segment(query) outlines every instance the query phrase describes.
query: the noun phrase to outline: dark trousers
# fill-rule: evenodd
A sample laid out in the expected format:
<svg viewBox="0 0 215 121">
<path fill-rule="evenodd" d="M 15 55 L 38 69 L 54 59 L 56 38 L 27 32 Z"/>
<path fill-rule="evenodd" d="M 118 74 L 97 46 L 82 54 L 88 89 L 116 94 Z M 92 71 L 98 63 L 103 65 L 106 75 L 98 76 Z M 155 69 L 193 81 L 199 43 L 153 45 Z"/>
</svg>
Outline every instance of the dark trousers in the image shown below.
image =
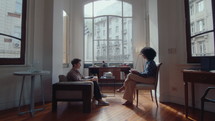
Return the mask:
<svg viewBox="0 0 215 121">
<path fill-rule="evenodd" d="M 97 101 L 98 100 L 102 98 L 99 86 L 97 82 L 98 81 L 93 81 L 94 85 L 94 97 Z"/>
</svg>

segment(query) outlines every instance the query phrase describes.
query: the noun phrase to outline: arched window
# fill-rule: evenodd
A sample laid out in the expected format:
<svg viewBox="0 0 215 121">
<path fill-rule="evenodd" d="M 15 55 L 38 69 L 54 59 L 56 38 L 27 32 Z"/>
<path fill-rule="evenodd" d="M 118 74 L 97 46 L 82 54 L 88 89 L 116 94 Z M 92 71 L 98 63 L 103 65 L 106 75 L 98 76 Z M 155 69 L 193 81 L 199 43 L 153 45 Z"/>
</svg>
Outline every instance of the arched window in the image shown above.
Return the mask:
<svg viewBox="0 0 215 121">
<path fill-rule="evenodd" d="M 94 1 L 84 5 L 84 11 L 84 62 L 85 64 L 90 63 L 100 63 L 103 61 L 110 63 L 132 63 L 133 61 L 132 42 L 132 5 L 123 1 L 114 0 L 110 1 Z"/>
<path fill-rule="evenodd" d="M 11 65 L 24 64 L 25 56 L 25 38 L 26 18 L 26 12 L 27 0 L 4 0 L 0 2 L 0 9 L 1 7 L 0 14 L 0 61 L 0 65 Z"/>
</svg>

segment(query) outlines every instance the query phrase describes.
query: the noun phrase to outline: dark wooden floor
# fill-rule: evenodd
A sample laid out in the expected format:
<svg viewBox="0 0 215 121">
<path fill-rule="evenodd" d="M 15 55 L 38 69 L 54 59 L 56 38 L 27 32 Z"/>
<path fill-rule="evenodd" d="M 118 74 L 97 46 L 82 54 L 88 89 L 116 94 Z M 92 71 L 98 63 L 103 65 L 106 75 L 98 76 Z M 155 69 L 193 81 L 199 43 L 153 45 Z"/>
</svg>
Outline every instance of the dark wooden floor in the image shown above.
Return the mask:
<svg viewBox="0 0 215 121">
<path fill-rule="evenodd" d="M 127 107 L 121 104 L 125 101 L 121 98 L 123 93 L 117 93 L 115 97 L 108 97 L 104 99 L 109 102 L 111 106 L 97 106 L 93 104 L 92 112 L 88 114 L 82 113 L 82 104 L 78 102 L 70 102 L 72 103 L 62 102 L 58 103 L 58 110 L 54 114 L 51 110 L 51 103 L 47 103 L 44 111 L 37 112 L 33 118 L 28 114 L 21 115 L 17 115 L 17 108 L 12 109 L 3 111 L 0 111 L 0 121 L 191 121 L 198 121 L 200 118 L 200 110 L 190 111 L 189 119 L 186 119 L 184 115 L 184 107 L 180 105 L 169 103 L 160 103 L 158 109 L 155 103 L 151 101 L 150 96 L 148 92 L 143 92 L 143 90 L 140 94 L 139 105 L 138 109 L 135 105 Z M 215 121 L 215 113 L 206 112 L 205 117 L 205 121 Z M 21 109 L 28 108 L 24 106 Z M 39 106 L 35 106 L 38 108 Z"/>
</svg>

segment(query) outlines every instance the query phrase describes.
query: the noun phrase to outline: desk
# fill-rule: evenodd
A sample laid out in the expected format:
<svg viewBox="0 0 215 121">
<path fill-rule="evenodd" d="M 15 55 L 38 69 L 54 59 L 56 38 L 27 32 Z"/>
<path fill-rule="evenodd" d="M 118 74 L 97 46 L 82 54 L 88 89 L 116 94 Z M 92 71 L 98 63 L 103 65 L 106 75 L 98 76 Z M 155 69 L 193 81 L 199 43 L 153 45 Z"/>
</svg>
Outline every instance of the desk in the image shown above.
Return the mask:
<svg viewBox="0 0 215 121">
<path fill-rule="evenodd" d="M 197 70 L 183 70 L 183 77 L 184 83 L 185 99 L 185 114 L 187 119 L 188 115 L 188 82 L 192 83 L 191 84 L 191 89 L 192 93 L 191 91 L 192 97 L 192 107 L 195 108 L 195 96 L 194 91 L 195 93 L 194 84 L 194 83 L 211 84 L 215 84 L 215 73 L 203 71 Z"/>
<path fill-rule="evenodd" d="M 21 71 L 19 72 L 14 72 L 14 75 L 18 76 L 22 76 L 23 77 L 22 82 L 21 90 L 20 94 L 19 105 L 19 112 L 20 116 L 22 114 L 29 113 L 27 112 L 31 113 L 31 116 L 34 116 L 34 112 L 41 110 L 45 109 L 44 108 L 38 109 L 34 109 L 34 90 L 35 76 L 38 76 L 36 75 L 40 76 L 41 86 L 42 90 L 41 88 L 41 93 L 43 102 L 43 106 L 45 102 L 44 97 L 44 90 L 42 82 L 42 75 L 46 75 L 50 73 L 49 71 L 33 71 L 35 72 L 27 71 Z M 21 101 L 23 92 L 23 88 L 25 80 L 26 75 L 27 76 L 30 76 L 31 78 L 31 84 L 30 99 L 30 106 L 29 111 L 24 112 L 20 112 Z"/>
</svg>

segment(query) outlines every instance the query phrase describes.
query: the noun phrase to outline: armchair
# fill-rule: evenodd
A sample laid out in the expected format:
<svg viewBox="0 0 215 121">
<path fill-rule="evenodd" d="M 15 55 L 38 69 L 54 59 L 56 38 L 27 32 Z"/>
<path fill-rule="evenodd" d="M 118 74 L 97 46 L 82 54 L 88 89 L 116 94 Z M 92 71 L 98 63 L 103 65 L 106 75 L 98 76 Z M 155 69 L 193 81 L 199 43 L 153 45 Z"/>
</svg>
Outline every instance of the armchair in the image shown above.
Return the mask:
<svg viewBox="0 0 215 121">
<path fill-rule="evenodd" d="M 52 92 L 53 90 L 52 99 L 52 110 L 53 112 L 57 110 L 57 102 L 60 101 L 82 101 L 83 103 L 83 111 L 84 113 L 88 113 L 91 112 L 91 100 L 93 96 L 93 82 L 89 81 L 73 81 L 67 80 L 66 76 L 62 75 L 59 75 L 59 82 L 52 85 Z"/>
</svg>

